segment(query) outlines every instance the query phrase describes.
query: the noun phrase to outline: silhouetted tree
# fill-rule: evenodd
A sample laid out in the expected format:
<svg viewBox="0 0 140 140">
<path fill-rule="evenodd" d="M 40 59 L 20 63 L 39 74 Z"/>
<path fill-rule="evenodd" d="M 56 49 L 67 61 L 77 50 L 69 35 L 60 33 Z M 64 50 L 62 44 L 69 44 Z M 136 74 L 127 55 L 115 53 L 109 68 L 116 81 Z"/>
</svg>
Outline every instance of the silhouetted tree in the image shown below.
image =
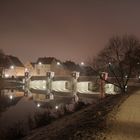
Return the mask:
<svg viewBox="0 0 140 140">
<path fill-rule="evenodd" d="M 107 82 L 110 82 L 120 88 L 123 93 L 124 91 L 125 93 L 127 84 L 130 78 L 134 74 L 134 70 L 136 73 L 137 69 L 137 66 L 140 62 L 140 41 L 134 36 L 130 35 L 128 36 L 126 35 L 122 37 L 117 36 L 110 39 L 107 45 L 99 54 L 96 58 L 89 62 L 92 66 L 96 72 L 101 78 L 101 72 L 107 71 L 108 72 L 110 76 L 114 77 L 115 80 L 113 82 L 109 81 L 105 81 Z"/>
<path fill-rule="evenodd" d="M 77 64 L 76 66 L 75 62 L 69 60 L 67 61 L 66 61 L 62 64 L 68 68 L 66 69 L 68 69 L 72 71 L 76 71 L 77 69 Z"/>
</svg>

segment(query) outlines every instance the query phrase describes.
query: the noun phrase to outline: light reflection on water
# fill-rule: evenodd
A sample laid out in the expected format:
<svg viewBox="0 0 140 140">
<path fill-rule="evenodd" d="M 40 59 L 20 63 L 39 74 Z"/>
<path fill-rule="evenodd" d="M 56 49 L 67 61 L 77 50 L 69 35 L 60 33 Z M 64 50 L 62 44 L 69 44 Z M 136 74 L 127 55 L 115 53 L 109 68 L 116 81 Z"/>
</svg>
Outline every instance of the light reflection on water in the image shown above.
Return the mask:
<svg viewBox="0 0 140 140">
<path fill-rule="evenodd" d="M 70 111 L 73 112 L 74 110 L 75 105 L 75 101 L 73 95 L 70 93 L 53 94 L 50 96 L 49 97 L 46 93 L 39 91 L 32 91 L 28 90 L 24 91 L 21 89 L 5 89 L 0 91 L 0 129 L 9 127 L 13 125 L 15 123 L 19 121 L 23 121 L 27 122 L 28 117 L 34 115 L 34 113 L 38 112 L 49 111 L 53 114 L 59 110 L 63 110 L 64 106 Z M 86 104 L 88 103 L 92 103 L 97 101 L 97 99 L 93 97 L 80 97 L 79 95 L 79 101 L 85 102 Z"/>
</svg>

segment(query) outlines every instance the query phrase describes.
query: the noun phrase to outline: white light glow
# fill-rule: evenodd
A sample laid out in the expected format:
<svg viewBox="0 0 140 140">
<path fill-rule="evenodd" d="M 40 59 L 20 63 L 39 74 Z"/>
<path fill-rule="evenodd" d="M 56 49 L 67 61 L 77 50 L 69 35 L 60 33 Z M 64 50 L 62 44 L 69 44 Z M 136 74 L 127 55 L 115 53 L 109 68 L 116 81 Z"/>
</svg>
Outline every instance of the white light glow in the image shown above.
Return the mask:
<svg viewBox="0 0 140 140">
<path fill-rule="evenodd" d="M 60 65 L 60 62 L 57 62 L 57 65 Z"/>
<path fill-rule="evenodd" d="M 25 68 L 25 72 L 28 72 L 28 70 L 29 69 Z"/>
<path fill-rule="evenodd" d="M 85 65 L 84 62 L 81 62 L 80 65 L 84 66 Z"/>
<path fill-rule="evenodd" d="M 5 74 L 5 77 L 8 78 L 9 76 L 9 74 Z"/>
<path fill-rule="evenodd" d="M 13 96 L 11 94 L 9 98 L 12 100 L 13 98 Z"/>
<path fill-rule="evenodd" d="M 42 63 L 40 62 L 37 64 L 42 65 Z"/>
<path fill-rule="evenodd" d="M 13 64 L 12 66 L 10 66 L 11 69 L 15 69 L 14 68 Z"/>
<path fill-rule="evenodd" d="M 37 107 L 40 107 L 40 104 L 38 102 Z"/>
<path fill-rule="evenodd" d="M 55 109 L 58 109 L 58 106 L 55 106 Z"/>
<path fill-rule="evenodd" d="M 111 62 L 109 62 L 109 65 L 111 65 Z"/>
</svg>

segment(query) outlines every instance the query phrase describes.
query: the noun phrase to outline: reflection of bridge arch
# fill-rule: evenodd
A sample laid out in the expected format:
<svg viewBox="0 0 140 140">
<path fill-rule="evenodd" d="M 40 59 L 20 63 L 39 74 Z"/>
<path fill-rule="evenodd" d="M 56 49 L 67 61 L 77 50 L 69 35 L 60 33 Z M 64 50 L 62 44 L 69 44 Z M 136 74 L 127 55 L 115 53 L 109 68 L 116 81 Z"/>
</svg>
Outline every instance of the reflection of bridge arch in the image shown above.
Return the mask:
<svg viewBox="0 0 140 140">
<path fill-rule="evenodd" d="M 62 92 L 70 92 L 71 91 L 70 88 L 71 84 L 70 86 L 70 81 L 62 80 L 64 81 L 53 81 L 52 84 L 52 89 L 53 91 Z"/>
<path fill-rule="evenodd" d="M 89 81 L 81 81 L 83 82 L 78 82 L 77 85 L 77 91 L 81 93 L 92 93 L 92 89 L 93 83 Z"/>
</svg>

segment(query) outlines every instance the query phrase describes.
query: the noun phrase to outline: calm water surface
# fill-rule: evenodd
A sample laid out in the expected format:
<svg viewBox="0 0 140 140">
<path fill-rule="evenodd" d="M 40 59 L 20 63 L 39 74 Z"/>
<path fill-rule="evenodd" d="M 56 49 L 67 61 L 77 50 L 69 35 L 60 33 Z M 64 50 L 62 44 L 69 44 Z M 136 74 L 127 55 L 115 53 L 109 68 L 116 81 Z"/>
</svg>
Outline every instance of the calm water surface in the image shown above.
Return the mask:
<svg viewBox="0 0 140 140">
<path fill-rule="evenodd" d="M 7 128 L 11 127 L 11 126 L 17 122 L 21 121 L 26 123 L 28 119 L 29 116 L 33 116 L 36 112 L 50 111 L 53 115 L 54 114 L 59 110 L 62 110 L 64 106 L 65 107 L 70 111 L 72 112 L 74 111 L 75 103 L 75 99 L 71 93 L 57 93 L 50 97 L 45 93 L 40 92 L 42 91 L 33 91 L 27 90 L 25 91 L 21 89 L 4 89 L 0 91 L 0 129 Z M 96 102 L 97 99 L 93 96 L 79 96 L 78 99 L 86 104 L 90 104 L 94 102 Z"/>
</svg>

